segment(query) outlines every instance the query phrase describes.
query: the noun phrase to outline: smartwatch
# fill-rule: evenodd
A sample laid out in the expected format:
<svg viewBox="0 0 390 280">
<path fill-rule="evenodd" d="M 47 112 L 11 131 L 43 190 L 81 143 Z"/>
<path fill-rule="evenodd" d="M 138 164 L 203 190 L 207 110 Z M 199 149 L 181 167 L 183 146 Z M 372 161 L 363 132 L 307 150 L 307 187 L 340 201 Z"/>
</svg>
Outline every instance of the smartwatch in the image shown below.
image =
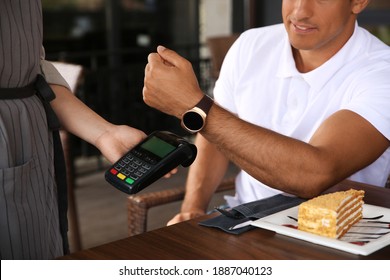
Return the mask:
<svg viewBox="0 0 390 280">
<path fill-rule="evenodd" d="M 185 112 L 182 117 L 181 124 L 184 129 L 191 133 L 195 133 L 198 132 L 205 126 L 206 120 L 207 115 L 210 109 L 214 102 L 211 98 L 206 95 L 204 95 L 204 96 L 195 107 Z"/>
</svg>

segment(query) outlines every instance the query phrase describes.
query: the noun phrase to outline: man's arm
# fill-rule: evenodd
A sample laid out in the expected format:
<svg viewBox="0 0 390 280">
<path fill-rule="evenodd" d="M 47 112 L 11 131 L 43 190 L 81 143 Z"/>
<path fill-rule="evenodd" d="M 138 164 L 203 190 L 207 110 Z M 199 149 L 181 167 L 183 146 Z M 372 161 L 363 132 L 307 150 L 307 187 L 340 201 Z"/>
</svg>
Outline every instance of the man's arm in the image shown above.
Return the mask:
<svg viewBox="0 0 390 280">
<path fill-rule="evenodd" d="M 201 133 L 206 139 L 217 146 L 223 153 L 227 157 L 237 165 L 258 180 L 274 188 L 303 197 L 313 197 L 340 180 L 344 179 L 373 162 L 389 147 L 389 140 L 364 119 L 355 113 L 345 110 L 337 112 L 326 120 L 315 133 L 309 143 L 299 141 L 243 121 L 214 103 L 209 113 L 206 125 Z M 172 51 L 159 47 L 158 54 L 149 55 L 149 62 L 145 70 L 144 99 L 147 104 L 157 109 L 180 118 L 185 111 L 191 108 L 201 99 L 203 94 L 200 89 L 190 63 Z"/>
<path fill-rule="evenodd" d="M 221 152 L 217 150 L 215 146 L 208 141 L 201 135 L 197 135 L 195 143 L 198 149 L 198 156 L 190 168 L 186 184 L 186 194 L 181 208 L 181 212 L 168 222 L 168 225 L 190 219 L 205 214 L 206 211 L 211 198 L 226 172 L 229 162 L 225 156 Z"/>
<path fill-rule="evenodd" d="M 368 122 L 360 116 L 351 111 L 345 110 L 338 111 L 327 119 L 315 133 L 308 143 L 303 142 L 251 124 L 239 119 L 219 106 L 214 105 L 209 113 L 206 127 L 202 130 L 202 135 L 211 142 L 215 143 L 226 156 L 241 168 L 258 180 L 274 188 L 302 197 L 310 198 L 319 194 L 326 189 L 349 176 L 373 162 L 389 147 L 389 141 Z M 234 137 L 229 136 L 235 130 Z M 223 126 L 219 123 L 223 120 Z"/>
</svg>

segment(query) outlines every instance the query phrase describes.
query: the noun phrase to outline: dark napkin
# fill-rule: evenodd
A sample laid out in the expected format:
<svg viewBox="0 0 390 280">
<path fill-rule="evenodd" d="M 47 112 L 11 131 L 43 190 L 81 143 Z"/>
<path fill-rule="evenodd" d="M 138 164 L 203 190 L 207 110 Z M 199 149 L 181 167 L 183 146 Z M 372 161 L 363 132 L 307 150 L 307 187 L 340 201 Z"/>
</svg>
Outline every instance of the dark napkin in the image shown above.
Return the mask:
<svg viewBox="0 0 390 280">
<path fill-rule="evenodd" d="M 236 206 L 230 210 L 224 210 L 229 213 L 222 214 L 216 217 L 198 223 L 203 226 L 218 228 L 228 233 L 235 234 L 239 234 L 245 232 L 254 228 L 254 227 L 250 225 L 235 229 L 229 229 L 232 227 L 247 221 L 259 219 L 292 207 L 296 206 L 305 201 L 305 199 L 291 196 L 287 196 L 282 194 L 280 194 L 267 198 L 247 203 Z"/>
</svg>

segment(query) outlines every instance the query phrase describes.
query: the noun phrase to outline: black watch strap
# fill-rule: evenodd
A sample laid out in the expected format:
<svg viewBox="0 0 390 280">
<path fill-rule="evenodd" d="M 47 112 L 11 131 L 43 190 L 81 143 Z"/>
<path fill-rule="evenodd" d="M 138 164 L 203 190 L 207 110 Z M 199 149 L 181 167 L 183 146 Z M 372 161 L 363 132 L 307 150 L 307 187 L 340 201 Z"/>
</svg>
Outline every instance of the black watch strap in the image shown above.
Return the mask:
<svg viewBox="0 0 390 280">
<path fill-rule="evenodd" d="M 204 95 L 202 99 L 194 106 L 197 107 L 203 111 L 207 115 L 212 106 L 214 102 L 209 96 L 205 95 Z"/>
<path fill-rule="evenodd" d="M 200 101 L 194 107 L 183 114 L 181 122 L 182 127 L 188 131 L 188 132 L 193 133 L 199 132 L 204 126 L 206 122 L 207 115 L 210 109 L 214 102 L 211 98 L 206 95 L 204 95 Z"/>
</svg>

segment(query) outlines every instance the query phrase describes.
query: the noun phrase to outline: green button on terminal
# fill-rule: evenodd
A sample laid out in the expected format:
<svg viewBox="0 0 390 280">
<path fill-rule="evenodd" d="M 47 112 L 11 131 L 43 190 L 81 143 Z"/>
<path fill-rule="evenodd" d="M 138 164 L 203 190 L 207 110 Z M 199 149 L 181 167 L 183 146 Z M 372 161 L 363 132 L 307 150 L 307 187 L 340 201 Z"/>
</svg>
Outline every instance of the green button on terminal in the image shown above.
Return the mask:
<svg viewBox="0 0 390 280">
<path fill-rule="evenodd" d="M 134 183 L 134 180 L 130 178 L 128 178 L 124 181 L 126 181 L 126 183 L 130 184 L 130 185 Z"/>
</svg>

